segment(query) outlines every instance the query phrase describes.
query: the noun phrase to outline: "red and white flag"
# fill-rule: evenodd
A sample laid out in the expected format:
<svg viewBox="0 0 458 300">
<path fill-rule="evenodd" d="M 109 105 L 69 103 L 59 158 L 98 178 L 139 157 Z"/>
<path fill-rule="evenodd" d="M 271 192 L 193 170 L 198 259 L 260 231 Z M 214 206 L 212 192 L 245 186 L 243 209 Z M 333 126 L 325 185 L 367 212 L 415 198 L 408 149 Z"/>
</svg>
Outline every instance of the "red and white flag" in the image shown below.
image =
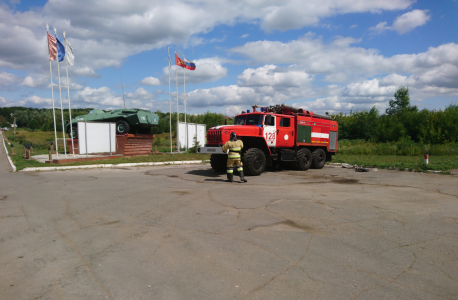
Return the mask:
<svg viewBox="0 0 458 300">
<path fill-rule="evenodd" d="M 49 31 L 48 34 L 48 41 L 49 55 L 49 59 L 52 60 L 56 60 L 57 52 L 57 46 L 56 39 L 49 34 Z"/>
</svg>

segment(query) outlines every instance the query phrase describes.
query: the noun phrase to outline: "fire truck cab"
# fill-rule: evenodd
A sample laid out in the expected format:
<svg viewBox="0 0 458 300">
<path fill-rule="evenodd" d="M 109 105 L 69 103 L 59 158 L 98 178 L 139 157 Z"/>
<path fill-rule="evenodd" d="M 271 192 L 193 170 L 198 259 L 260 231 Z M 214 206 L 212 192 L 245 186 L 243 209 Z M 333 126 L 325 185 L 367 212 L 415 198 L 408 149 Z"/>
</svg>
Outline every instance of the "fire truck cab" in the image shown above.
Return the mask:
<svg viewBox="0 0 458 300">
<path fill-rule="evenodd" d="M 235 132 L 244 144 L 241 154 L 246 175 L 260 175 L 266 167 L 284 164 L 293 166 L 300 170 L 306 170 L 310 168 L 321 169 L 337 152 L 337 144 L 338 124 L 327 115 L 319 115 L 312 112 L 283 105 L 279 105 L 267 107 L 259 107 L 255 105 L 252 112 L 248 111 L 236 116 L 233 125 L 216 126 L 209 129 L 207 133 L 207 144 L 203 147 L 198 148 L 198 153 L 211 153 L 211 166 L 216 171 L 224 171 L 226 168 L 227 154 L 222 151 L 221 147 L 228 141 L 231 132 Z"/>
</svg>

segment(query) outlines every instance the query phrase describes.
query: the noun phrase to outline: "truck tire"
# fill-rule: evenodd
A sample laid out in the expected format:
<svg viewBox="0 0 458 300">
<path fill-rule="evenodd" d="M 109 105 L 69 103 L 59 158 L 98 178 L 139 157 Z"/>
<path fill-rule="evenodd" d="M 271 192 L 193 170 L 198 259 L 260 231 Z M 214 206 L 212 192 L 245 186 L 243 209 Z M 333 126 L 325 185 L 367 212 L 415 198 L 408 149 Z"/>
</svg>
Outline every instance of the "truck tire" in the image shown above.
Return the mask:
<svg viewBox="0 0 458 300">
<path fill-rule="evenodd" d="M 217 154 L 211 154 L 210 161 L 211 166 L 213 170 L 219 173 L 225 172 L 226 171 L 227 163 L 227 155 Z"/>
<path fill-rule="evenodd" d="M 243 164 L 246 175 L 257 176 L 261 174 L 265 170 L 266 166 L 266 158 L 264 152 L 260 149 L 256 148 L 252 148 L 247 150 L 243 156 Z"/>
<path fill-rule="evenodd" d="M 130 129 L 130 125 L 125 121 L 123 120 L 119 120 L 116 124 L 116 128 L 117 134 L 122 134 L 129 133 Z"/>
<path fill-rule="evenodd" d="M 322 169 L 324 166 L 326 162 L 326 154 L 324 150 L 320 148 L 317 149 L 312 152 L 312 168 L 315 169 Z"/>
<path fill-rule="evenodd" d="M 312 155 L 311 151 L 307 148 L 301 148 L 297 153 L 296 169 L 305 171 L 306 170 L 307 170 L 311 167 L 312 163 Z"/>
</svg>

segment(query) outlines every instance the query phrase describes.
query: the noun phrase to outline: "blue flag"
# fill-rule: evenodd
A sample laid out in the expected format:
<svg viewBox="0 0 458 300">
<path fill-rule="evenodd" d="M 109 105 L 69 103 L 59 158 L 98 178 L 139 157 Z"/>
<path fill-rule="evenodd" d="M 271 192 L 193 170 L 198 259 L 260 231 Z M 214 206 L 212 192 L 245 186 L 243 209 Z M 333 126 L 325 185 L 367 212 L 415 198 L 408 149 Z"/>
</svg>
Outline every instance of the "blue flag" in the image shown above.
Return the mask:
<svg viewBox="0 0 458 300">
<path fill-rule="evenodd" d="M 57 43 L 58 55 L 58 60 L 59 62 L 63 60 L 65 56 L 65 48 L 63 44 L 57 39 L 56 38 Z"/>
</svg>

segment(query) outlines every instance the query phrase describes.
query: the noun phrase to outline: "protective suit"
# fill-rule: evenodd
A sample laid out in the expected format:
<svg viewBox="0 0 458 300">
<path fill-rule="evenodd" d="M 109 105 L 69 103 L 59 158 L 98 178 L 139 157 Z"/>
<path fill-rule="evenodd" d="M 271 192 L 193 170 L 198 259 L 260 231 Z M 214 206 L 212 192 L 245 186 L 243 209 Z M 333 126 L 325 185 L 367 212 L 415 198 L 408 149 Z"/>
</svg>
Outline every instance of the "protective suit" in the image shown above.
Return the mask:
<svg viewBox="0 0 458 300">
<path fill-rule="evenodd" d="M 226 142 L 222 149 L 224 153 L 229 149 L 227 164 L 227 182 L 233 182 L 233 173 L 234 165 L 238 170 L 240 177 L 241 182 L 248 182 L 244 177 L 243 169 L 243 165 L 241 161 L 241 156 L 240 154 L 243 147 L 243 143 L 241 140 L 237 140 L 237 135 L 233 131 L 230 136 L 230 141 Z"/>
</svg>

